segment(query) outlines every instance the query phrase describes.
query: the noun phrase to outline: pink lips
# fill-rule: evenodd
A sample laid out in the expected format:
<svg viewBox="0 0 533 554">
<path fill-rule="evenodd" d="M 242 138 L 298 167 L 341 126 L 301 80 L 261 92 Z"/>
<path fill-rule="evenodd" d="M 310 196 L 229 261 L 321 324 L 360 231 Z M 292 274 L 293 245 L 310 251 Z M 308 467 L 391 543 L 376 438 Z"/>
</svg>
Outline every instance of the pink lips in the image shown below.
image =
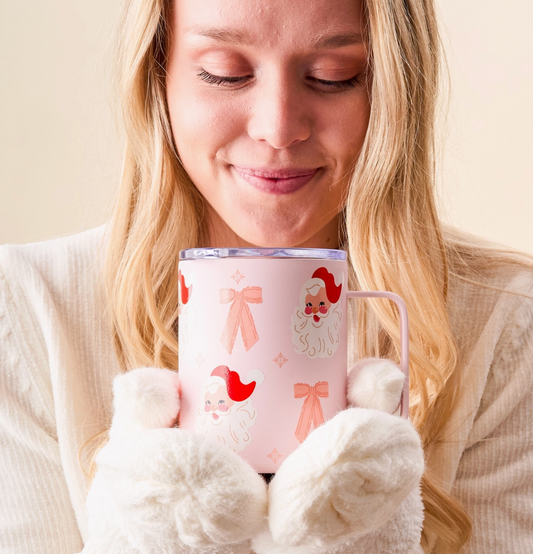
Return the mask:
<svg viewBox="0 0 533 554">
<path fill-rule="evenodd" d="M 287 194 L 295 192 L 307 184 L 314 176 L 317 172 L 319 168 L 298 168 L 284 169 L 250 168 L 233 166 L 236 172 L 249 183 L 261 191 L 276 194 Z"/>
</svg>

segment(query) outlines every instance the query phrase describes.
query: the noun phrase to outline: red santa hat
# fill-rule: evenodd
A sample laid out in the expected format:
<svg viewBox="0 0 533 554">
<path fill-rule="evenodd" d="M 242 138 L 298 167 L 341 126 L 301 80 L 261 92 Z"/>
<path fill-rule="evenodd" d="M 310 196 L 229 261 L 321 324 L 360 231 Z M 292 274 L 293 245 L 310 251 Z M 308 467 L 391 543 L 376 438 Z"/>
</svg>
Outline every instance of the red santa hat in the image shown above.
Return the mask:
<svg viewBox="0 0 533 554">
<path fill-rule="evenodd" d="M 335 280 L 333 274 L 328 271 L 325 267 L 320 267 L 313 273 L 312 278 L 316 278 L 320 279 L 324 282 L 326 290 L 326 295 L 329 301 L 333 304 L 337 303 L 340 297 L 342 288 L 342 283 L 337 286 L 335 284 Z"/>
<path fill-rule="evenodd" d="M 253 392 L 256 386 L 256 381 L 252 381 L 247 384 L 243 384 L 241 381 L 238 373 L 230 370 L 227 366 L 220 365 L 214 369 L 211 374 L 212 377 L 220 377 L 225 381 L 228 395 L 230 399 L 236 402 L 241 402 L 248 399 Z"/>
</svg>

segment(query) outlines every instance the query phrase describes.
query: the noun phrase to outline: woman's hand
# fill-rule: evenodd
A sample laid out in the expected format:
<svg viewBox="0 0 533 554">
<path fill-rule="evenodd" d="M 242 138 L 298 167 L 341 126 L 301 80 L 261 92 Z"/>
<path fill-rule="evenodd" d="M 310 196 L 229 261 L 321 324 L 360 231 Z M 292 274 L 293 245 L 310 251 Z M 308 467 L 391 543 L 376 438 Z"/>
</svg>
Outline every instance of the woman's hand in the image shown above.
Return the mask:
<svg viewBox="0 0 533 554">
<path fill-rule="evenodd" d="M 313 431 L 297 450 L 286 459 L 269 485 L 269 530 L 253 541 L 254 551 L 258 554 L 326 553 L 377 554 L 381 552 L 407 554 L 418 552 L 423 518 L 423 507 L 418 486 L 424 470 L 423 452 L 418 435 L 409 421 L 376 408 L 383 408 L 395 412 L 399 404 L 404 375 L 393 363 L 382 360 L 364 360 L 349 372 L 348 399 L 352 405 L 364 403 L 364 407 L 350 407 Z"/>
<path fill-rule="evenodd" d="M 114 382 L 114 414 L 108 442 L 96 457 L 98 469 L 88 495 L 89 539 L 83 554 L 213 553 L 230 554 L 250 553 L 250 540 L 266 519 L 267 497 L 265 481 L 245 461 L 225 447 L 212 443 L 195 433 L 191 433 L 172 427 L 179 413 L 179 384 L 177 372 L 154 368 L 141 368 L 117 377 Z"/>
</svg>

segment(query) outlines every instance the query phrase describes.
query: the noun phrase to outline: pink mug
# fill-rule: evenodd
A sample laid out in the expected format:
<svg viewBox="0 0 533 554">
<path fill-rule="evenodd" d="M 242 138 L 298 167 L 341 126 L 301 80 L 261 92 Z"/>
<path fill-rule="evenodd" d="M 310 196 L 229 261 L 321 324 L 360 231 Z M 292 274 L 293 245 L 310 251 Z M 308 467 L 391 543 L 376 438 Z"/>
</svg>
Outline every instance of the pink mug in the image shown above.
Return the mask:
<svg viewBox="0 0 533 554">
<path fill-rule="evenodd" d="M 285 458 L 306 438 L 310 431 L 346 407 L 347 365 L 347 299 L 355 297 L 384 297 L 396 302 L 400 314 L 401 350 L 401 367 L 407 377 L 402 394 L 401 415 L 408 417 L 408 323 L 405 305 L 401 298 L 390 292 L 347 292 L 347 264 L 345 251 L 324 249 L 206 248 L 180 251 L 179 268 L 179 366 L 182 394 L 179 426 L 183 429 L 197 432 L 232 449 L 243 457 L 260 473 L 274 473 Z"/>
</svg>

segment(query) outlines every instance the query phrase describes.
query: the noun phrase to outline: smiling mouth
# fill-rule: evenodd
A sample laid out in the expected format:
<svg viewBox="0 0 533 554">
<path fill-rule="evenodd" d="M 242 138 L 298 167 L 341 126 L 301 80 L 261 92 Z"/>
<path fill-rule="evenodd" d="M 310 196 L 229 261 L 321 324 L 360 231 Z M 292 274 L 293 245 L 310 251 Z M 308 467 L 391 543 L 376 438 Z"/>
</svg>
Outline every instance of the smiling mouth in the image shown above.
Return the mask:
<svg viewBox="0 0 533 554">
<path fill-rule="evenodd" d="M 265 168 L 249 168 L 236 166 L 232 166 L 235 171 L 246 181 L 257 189 L 261 191 L 273 194 L 289 194 L 295 192 L 303 187 L 316 175 L 320 168 L 271 169 Z"/>
<path fill-rule="evenodd" d="M 218 420 L 219 419 L 219 415 L 213 412 L 212 415 L 212 416 L 214 420 Z"/>
</svg>

